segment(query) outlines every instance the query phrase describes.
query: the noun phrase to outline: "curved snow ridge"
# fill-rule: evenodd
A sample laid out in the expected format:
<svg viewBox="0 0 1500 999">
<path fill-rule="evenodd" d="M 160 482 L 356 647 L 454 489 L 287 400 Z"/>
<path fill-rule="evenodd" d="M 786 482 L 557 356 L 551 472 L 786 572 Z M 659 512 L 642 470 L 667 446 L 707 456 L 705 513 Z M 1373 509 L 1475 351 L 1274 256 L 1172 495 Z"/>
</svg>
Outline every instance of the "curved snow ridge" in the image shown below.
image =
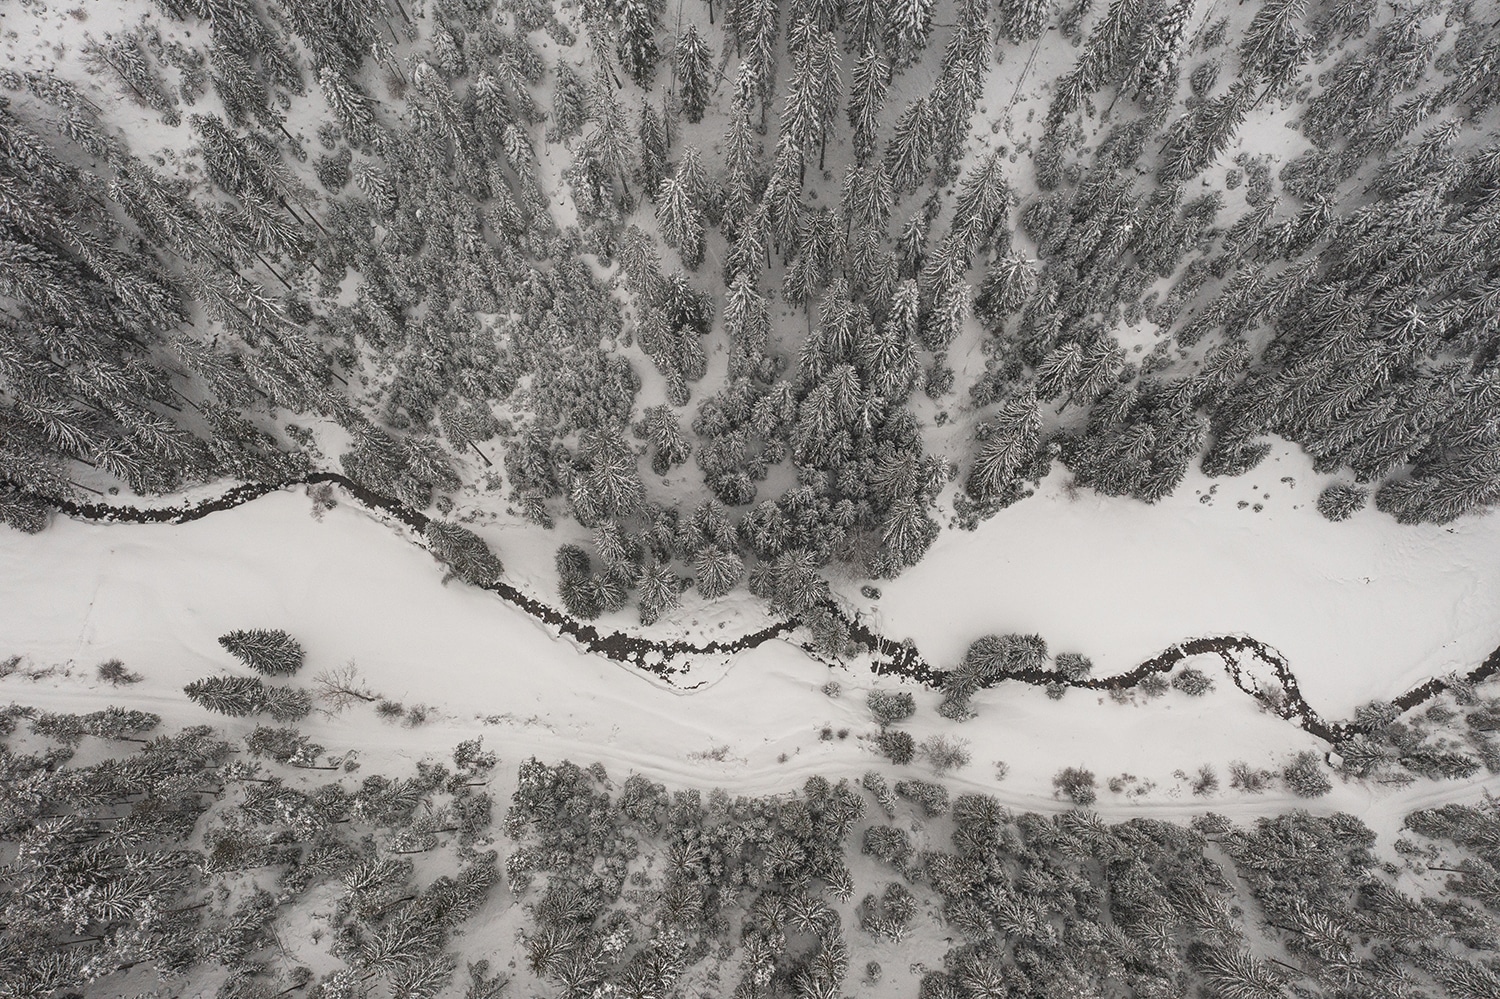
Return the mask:
<svg viewBox="0 0 1500 999">
<path fill-rule="evenodd" d="M 1090 690 L 1133 689 L 1149 676 L 1167 674 L 1188 658 L 1214 654 L 1238 689 L 1256 698 L 1268 709 L 1331 744 L 1362 731 L 1357 723 L 1326 721 L 1303 697 L 1295 674 L 1279 651 L 1245 634 L 1198 637 L 1178 643 L 1123 674 L 1078 680 L 1050 670 L 1014 670 L 984 683 L 986 687 L 1010 680 L 1041 686 L 1056 684 Z M 658 641 L 618 631 L 602 632 L 498 579 L 482 587 L 591 652 L 654 674 L 681 689 L 690 690 L 701 684 L 683 684 L 672 678 L 685 678 L 692 663 L 673 661 L 702 656 L 720 656 L 748 650 L 789 634 L 803 622 L 793 617 L 729 641 L 712 641 L 702 645 L 679 641 Z M 104 503 L 81 503 L 64 498 L 28 494 L 70 517 L 96 522 L 184 524 L 287 488 L 326 483 L 338 486 L 365 507 L 385 513 L 422 535 L 432 520 L 424 513 L 341 474 L 324 471 L 277 483 L 246 483 L 231 488 L 217 497 L 185 505 L 141 508 Z M 900 675 L 938 690 L 950 672 L 933 667 L 910 640 L 897 642 L 879 634 L 830 597 L 819 605 L 847 625 L 851 637 L 872 651 L 871 670 L 878 675 Z M 1450 679 L 1432 678 L 1392 700 L 1402 713 L 1442 693 L 1454 684 Z M 1500 672 L 1499 646 L 1483 662 L 1458 679 L 1465 683 L 1478 683 Z M 801 648 L 816 656 L 813 646 L 803 643 Z"/>
</svg>

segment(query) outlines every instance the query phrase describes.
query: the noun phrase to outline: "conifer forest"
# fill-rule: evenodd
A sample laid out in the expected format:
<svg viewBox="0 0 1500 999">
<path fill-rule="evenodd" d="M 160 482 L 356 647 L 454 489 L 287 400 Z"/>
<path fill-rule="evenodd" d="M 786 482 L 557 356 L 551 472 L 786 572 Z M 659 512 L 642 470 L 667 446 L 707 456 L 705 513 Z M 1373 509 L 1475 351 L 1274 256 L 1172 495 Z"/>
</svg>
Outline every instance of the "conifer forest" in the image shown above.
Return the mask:
<svg viewBox="0 0 1500 999">
<path fill-rule="evenodd" d="M 1500 996 L 1500 0 L 0 0 L 0 999 L 1496 999 Z"/>
</svg>

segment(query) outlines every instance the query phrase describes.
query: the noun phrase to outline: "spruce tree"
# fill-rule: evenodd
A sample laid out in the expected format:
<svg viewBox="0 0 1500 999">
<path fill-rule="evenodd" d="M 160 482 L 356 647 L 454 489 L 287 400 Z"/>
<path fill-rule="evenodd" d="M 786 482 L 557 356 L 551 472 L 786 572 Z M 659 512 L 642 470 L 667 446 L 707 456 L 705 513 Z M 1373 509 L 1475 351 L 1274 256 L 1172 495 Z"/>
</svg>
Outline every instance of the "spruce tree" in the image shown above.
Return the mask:
<svg viewBox="0 0 1500 999">
<path fill-rule="evenodd" d="M 219 644 L 247 666 L 265 675 L 288 675 L 296 672 L 303 664 L 304 654 L 301 645 L 283 630 L 252 629 L 248 630 L 236 630 L 219 637 Z"/>
<path fill-rule="evenodd" d="M 875 151 L 879 115 L 884 103 L 890 82 L 890 65 L 871 47 L 856 62 L 852 76 L 852 85 L 847 112 L 848 120 L 853 130 L 852 140 L 856 158 L 864 164 Z"/>
<path fill-rule="evenodd" d="M 665 5 L 664 0 L 618 0 L 618 32 L 616 47 L 622 68 L 641 89 L 649 89 L 660 54 L 656 39 Z"/>
<path fill-rule="evenodd" d="M 777 43 L 779 32 L 779 8 L 776 0 L 744 0 L 741 20 L 737 30 L 741 43 L 741 53 L 745 60 L 742 70 L 743 88 L 737 80 L 737 96 L 748 102 L 757 98 L 761 105 L 760 125 L 764 128 L 775 88 Z"/>
<path fill-rule="evenodd" d="M 807 64 L 812 92 L 812 101 L 814 113 L 814 133 L 819 149 L 819 170 L 824 168 L 828 136 L 838 116 L 842 85 L 839 69 L 841 60 L 836 39 L 831 31 L 825 31 L 815 37 L 808 49 Z"/>
<path fill-rule="evenodd" d="M 933 0 L 895 0 L 887 9 L 886 30 L 886 51 L 890 53 L 893 65 L 898 68 L 904 68 L 916 62 L 927 43 L 933 24 Z"/>
<path fill-rule="evenodd" d="M 503 572 L 503 565 L 484 540 L 468 528 L 435 518 L 428 521 L 424 533 L 431 552 L 436 559 L 449 567 L 451 576 L 455 576 L 475 586 L 488 586 L 496 582 Z"/>
<path fill-rule="evenodd" d="M 639 176 L 644 196 L 653 202 L 657 200 L 660 187 L 668 172 L 667 153 L 667 136 L 662 117 L 647 103 L 643 104 L 638 133 L 640 160 Z"/>
<path fill-rule="evenodd" d="M 888 5 L 882 0 L 844 0 L 844 28 L 849 50 L 856 52 L 870 53 L 883 42 L 886 35 L 886 24 Z"/>
<path fill-rule="evenodd" d="M 703 170 L 695 150 L 687 150 L 675 173 L 661 182 L 656 214 L 665 243 L 677 250 L 684 266 L 694 270 L 702 261 L 705 250 L 705 232 L 706 224 L 700 201 L 704 194 Z"/>
<path fill-rule="evenodd" d="M 1248 81 L 1236 81 L 1227 93 L 1204 102 L 1179 119 L 1169 130 L 1161 153 L 1159 175 L 1163 181 L 1183 181 L 1195 176 L 1214 161 L 1220 153 L 1228 147 L 1235 133 L 1250 111 L 1254 98 L 1253 87 Z"/>
<path fill-rule="evenodd" d="M 712 51 L 693 25 L 689 25 L 678 40 L 675 52 L 677 74 L 681 85 L 681 98 L 684 115 L 690 123 L 699 123 L 708 104 L 712 87 Z"/>
<path fill-rule="evenodd" d="M 184 691 L 190 699 L 209 710 L 231 716 L 245 716 L 259 713 L 265 709 L 267 701 L 267 690 L 259 679 L 233 676 L 210 676 L 190 683 L 184 687 Z"/>
<path fill-rule="evenodd" d="M 665 612 L 676 606 L 679 602 L 678 582 L 674 573 L 664 565 L 654 564 L 646 569 L 639 583 L 639 593 L 638 604 L 641 623 L 650 626 Z"/>
<path fill-rule="evenodd" d="M 1049 5 L 1047 0 L 996 0 L 995 9 L 1000 25 L 1000 31 L 1010 41 L 1017 44 L 1038 38 L 1043 30 Z"/>
<path fill-rule="evenodd" d="M 352 81 L 329 67 L 320 70 L 319 83 L 325 98 L 349 141 L 359 147 L 374 141 L 378 131 L 378 126 L 369 100 Z"/>
<path fill-rule="evenodd" d="M 1018 473 L 1035 452 L 1040 434 L 1041 420 L 1035 397 L 1028 393 L 1008 402 L 997 411 L 992 422 L 982 425 L 978 432 L 979 450 L 965 487 L 971 497 L 983 501 L 994 498 L 1014 482 Z"/>
<path fill-rule="evenodd" d="M 905 193 L 916 190 L 925 174 L 932 141 L 929 101 L 924 97 L 912 102 L 897 120 L 894 132 L 886 148 L 885 163 L 894 191 Z"/>
<path fill-rule="evenodd" d="M 736 350 L 752 355 L 761 353 L 768 344 L 771 322 L 767 303 L 747 274 L 739 273 L 729 287 L 724 306 L 724 322 L 725 330 Z"/>
</svg>

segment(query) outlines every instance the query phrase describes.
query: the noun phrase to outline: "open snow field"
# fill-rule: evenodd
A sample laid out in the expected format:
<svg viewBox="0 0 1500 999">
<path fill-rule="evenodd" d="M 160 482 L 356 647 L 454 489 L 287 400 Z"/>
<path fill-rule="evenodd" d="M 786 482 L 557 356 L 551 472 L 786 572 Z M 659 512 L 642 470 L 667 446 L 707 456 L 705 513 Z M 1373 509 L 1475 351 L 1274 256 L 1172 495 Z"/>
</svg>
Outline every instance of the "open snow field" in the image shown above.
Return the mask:
<svg viewBox="0 0 1500 999">
<path fill-rule="evenodd" d="M 723 786 L 735 792 L 764 793 L 800 786 L 812 774 L 855 777 L 882 762 L 864 737 L 876 733 L 863 693 L 877 681 L 859 667 L 831 671 L 794 646 L 776 641 L 730 661 L 694 665 L 699 690 L 672 689 L 629 667 L 581 653 L 496 597 L 442 579 L 441 567 L 395 529 L 349 502 L 316 520 L 298 491 L 272 495 L 186 525 L 94 525 L 62 520 L 37 537 L 6 534 L 0 547 L 0 655 L 25 654 L 24 670 L 0 681 L 0 697 L 58 710 L 94 710 L 107 701 L 162 713 L 169 727 L 209 721 L 248 731 L 255 723 L 208 715 L 181 695 L 182 684 L 230 664 L 215 637 L 236 627 L 284 627 L 304 644 L 308 658 L 298 682 L 354 661 L 371 691 L 435 709 L 426 725 L 415 730 L 380 721 L 367 705 L 332 718 L 316 715 L 303 725 L 330 748 L 353 747 L 372 759 L 443 754 L 461 739 L 482 733 L 513 774 L 515 761 L 536 754 L 544 759 L 602 760 L 617 777 L 635 770 L 674 786 Z M 939 662 L 987 629 L 1037 628 L 1059 648 L 1083 647 L 1108 671 L 1208 629 L 1250 631 L 1290 655 L 1316 707 L 1332 697 L 1351 704 L 1374 692 L 1371 677 L 1354 669 L 1361 656 L 1393 646 L 1416 654 L 1466 641 L 1479 647 L 1494 587 L 1496 529 L 1485 522 L 1413 535 L 1414 546 L 1345 554 L 1345 574 L 1367 565 L 1382 570 L 1381 584 L 1346 588 L 1340 573 L 1298 569 L 1298 546 L 1255 534 L 1266 516 L 1187 501 L 1142 508 L 1138 503 L 1041 497 L 1004 512 L 977 535 L 945 534 L 929 566 L 888 587 L 881 603 L 886 627 L 912 634 Z M 1104 695 L 1072 691 L 1061 702 L 1017 683 L 983 692 L 974 699 L 979 716 L 956 727 L 936 715 L 936 694 L 919 690 L 917 715 L 907 726 L 918 740 L 942 731 L 968 740 L 974 763 L 946 779 L 955 789 L 985 789 L 1025 808 L 1062 807 L 1052 797 L 1051 776 L 1064 765 L 1090 766 L 1101 778 L 1130 774 L 1143 795 L 1113 794 L 1101 786 L 1099 809 L 1106 814 L 1181 817 L 1209 809 L 1246 816 L 1306 803 L 1229 789 L 1225 768 L 1232 759 L 1277 768 L 1294 751 L 1321 747 L 1221 679 L 1214 693 L 1194 700 L 1174 691 L 1155 701 L 1120 705 Z M 1392 831 L 1393 818 L 1427 795 L 1471 796 L 1485 781 L 1451 782 L 1401 792 L 1339 784 L 1317 810 L 1346 809 Z M 988 577 L 940 590 L 929 580 L 960 578 L 944 559 L 985 544 Z M 112 655 L 147 677 L 136 687 L 109 689 L 94 678 L 93 666 Z M 1226 786 L 1205 798 L 1190 793 L 1188 774 L 1205 763 L 1217 768 Z M 1421 667 L 1404 666 L 1388 648 L 1372 667 L 1391 684 Z M 1167 550 L 1180 551 L 1176 565 L 1150 571 L 1130 563 Z M 1435 555 L 1467 551 L 1473 559 L 1449 568 L 1434 564 Z M 1233 532 L 1186 515 L 1244 522 Z M 1056 528 L 1042 538 L 1030 517 L 1050 517 Z M 1403 594 L 1425 601 L 1397 616 Z M 841 682 L 834 699 L 820 689 L 830 678 Z M 917 615 L 925 583 L 930 621 Z M 1198 576 L 1219 566 L 1217 589 Z M 1355 642 L 1355 651 L 1335 659 L 1340 642 Z M 1010 774 L 996 780 L 995 762 L 1007 762 Z M 1085 533 L 1087 516 L 1107 526 Z M 1006 536 L 1032 539 L 1008 550 Z"/>
<path fill-rule="evenodd" d="M 1054 472 L 1036 496 L 1003 511 L 971 533 L 947 529 L 921 563 L 883 586 L 880 601 L 865 600 L 853 583 L 839 590 L 890 638 L 911 637 L 931 662 L 954 665 L 972 640 L 987 633 L 1035 632 L 1047 639 L 1052 652 L 1077 651 L 1093 657 L 1098 675 L 1123 672 L 1184 638 L 1236 633 L 1249 635 L 1282 652 L 1298 677 L 1303 695 L 1325 718 L 1347 717 L 1361 702 L 1394 696 L 1429 677 L 1472 668 L 1500 643 L 1500 517 L 1466 517 L 1448 526 L 1404 526 L 1369 507 L 1343 523 L 1329 523 L 1315 510 L 1316 495 L 1327 481 L 1300 451 L 1282 444 L 1260 467 L 1235 480 L 1208 480 L 1195 470 L 1173 495 L 1153 506 L 1080 491 L 1070 500 L 1064 487 L 1065 473 Z"/>
</svg>

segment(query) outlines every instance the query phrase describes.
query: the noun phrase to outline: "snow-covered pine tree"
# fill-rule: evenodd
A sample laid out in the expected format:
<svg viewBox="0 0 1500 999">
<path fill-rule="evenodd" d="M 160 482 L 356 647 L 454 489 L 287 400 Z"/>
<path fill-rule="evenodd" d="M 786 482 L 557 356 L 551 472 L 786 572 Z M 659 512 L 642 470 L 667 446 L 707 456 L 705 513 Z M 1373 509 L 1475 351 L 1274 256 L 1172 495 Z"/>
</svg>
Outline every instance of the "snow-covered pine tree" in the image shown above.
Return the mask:
<svg viewBox="0 0 1500 999">
<path fill-rule="evenodd" d="M 620 241 L 618 259 L 625 278 L 626 289 L 633 294 L 651 299 L 656 296 L 658 287 L 662 280 L 661 261 L 654 240 L 640 228 L 634 225 L 627 227 Z"/>
<path fill-rule="evenodd" d="M 886 25 L 888 6 L 883 0 L 844 0 L 844 30 L 848 49 L 852 52 L 870 53 L 882 44 L 886 35 Z"/>
<path fill-rule="evenodd" d="M 629 515 L 639 508 L 644 494 L 634 452 L 616 431 L 599 430 L 584 434 L 581 439 L 579 457 L 583 467 L 574 477 L 571 499 L 581 522 L 591 525 L 606 517 L 621 518 Z"/>
<path fill-rule="evenodd" d="M 656 39 L 665 6 L 665 0 L 617 0 L 616 14 L 618 26 L 616 48 L 622 68 L 641 89 L 649 88 L 660 54 Z"/>
<path fill-rule="evenodd" d="M 250 668 L 267 675 L 288 675 L 296 672 L 303 664 L 304 654 L 301 645 L 285 631 L 277 629 L 250 629 L 233 631 L 219 637 L 218 641 L 221 646 Z"/>
<path fill-rule="evenodd" d="M 487 586 L 495 583 L 503 572 L 503 565 L 484 540 L 468 528 L 434 518 L 429 520 L 424 531 L 430 550 L 435 558 L 450 568 L 450 576 L 455 576 L 475 586 Z"/>
<path fill-rule="evenodd" d="M 875 151 L 879 114 L 884 103 L 890 82 L 890 65 L 872 46 L 857 60 L 852 75 L 852 85 L 847 112 L 848 120 L 853 130 L 852 141 L 857 161 L 866 163 Z"/>
<path fill-rule="evenodd" d="M 588 116 L 588 84 L 564 59 L 559 58 L 554 67 L 555 81 L 552 106 L 546 138 L 549 143 L 561 143 L 580 134 Z"/>
<path fill-rule="evenodd" d="M 779 29 L 779 8 L 777 0 L 744 0 L 738 32 L 741 40 L 741 51 L 745 61 L 743 65 L 745 92 L 738 95 L 746 100 L 759 99 L 761 107 L 760 123 L 763 130 L 775 94 L 776 58 Z M 737 79 L 737 90 L 741 84 Z"/>
<path fill-rule="evenodd" d="M 1187 26 L 1195 8 L 1196 0 L 1178 0 L 1165 8 L 1153 23 L 1142 32 L 1134 63 L 1121 86 L 1121 90 L 1130 90 L 1133 98 L 1150 108 L 1162 100 L 1169 102 L 1175 95 L 1180 60 L 1186 41 Z"/>
<path fill-rule="evenodd" d="M 932 306 L 921 328 L 921 338 L 924 346 L 935 352 L 944 350 L 954 342 L 962 332 L 964 318 L 970 311 L 973 290 L 962 278 L 962 272 L 956 270 L 958 264 L 940 266 L 945 254 L 940 254 L 933 259 L 940 264 L 939 278 L 930 288 Z M 955 241 L 945 240 L 945 248 Z"/>
<path fill-rule="evenodd" d="M 995 497 L 1014 481 L 1017 474 L 1036 450 L 1041 428 L 1040 413 L 1035 396 L 1028 391 L 1003 405 L 995 414 L 991 422 L 982 425 L 978 432 L 979 448 L 975 463 L 965 484 L 966 492 L 976 500 L 985 501 Z"/>
<path fill-rule="evenodd" d="M 794 66 L 783 106 L 773 173 L 783 178 L 789 178 L 794 168 L 796 172 L 795 190 L 799 193 L 806 174 L 807 156 L 818 140 L 819 128 L 819 111 L 816 88 L 808 52 L 804 50 L 794 54 Z"/>
<path fill-rule="evenodd" d="M 886 48 L 896 69 L 906 68 L 916 62 L 927 44 L 933 25 L 933 0 L 896 0 L 887 7 L 885 31 Z"/>
<path fill-rule="evenodd" d="M 991 63 L 992 43 L 984 3 L 969 0 L 958 7 L 959 24 L 945 46 L 939 78 L 931 96 L 932 128 L 937 155 L 937 179 L 945 183 L 956 175 L 970 127 L 973 111 L 983 90 L 984 78 Z"/>
<path fill-rule="evenodd" d="M 1048 401 L 1068 395 L 1079 378 L 1082 366 L 1082 346 L 1075 340 L 1070 340 L 1060 345 L 1050 352 L 1037 369 L 1036 389 L 1039 398 Z"/>
<path fill-rule="evenodd" d="M 1310 54 L 1313 40 L 1300 26 L 1308 6 L 1308 0 L 1265 0 L 1245 31 L 1239 50 L 1242 76 L 1259 79 L 1265 84 L 1265 93 L 1276 93 L 1290 83 Z"/>
<path fill-rule="evenodd" d="M 712 89 L 712 51 L 694 26 L 690 24 L 679 38 L 675 48 L 676 69 L 681 86 L 681 100 L 684 115 L 690 124 L 700 122 L 707 107 Z"/>
<path fill-rule="evenodd" d="M 676 575 L 666 566 L 654 563 L 647 567 L 638 585 L 638 604 L 641 624 L 650 626 L 665 612 L 678 605 L 679 601 L 678 581 Z"/>
<path fill-rule="evenodd" d="M 378 132 L 378 126 L 369 100 L 359 89 L 356 84 L 330 67 L 324 67 L 319 74 L 319 84 L 326 101 L 339 123 L 347 139 L 356 146 L 363 146 L 374 141 Z"/>
<path fill-rule="evenodd" d="M 750 276 L 742 272 L 736 275 L 727 292 L 723 314 L 724 326 L 734 348 L 749 355 L 757 355 L 767 347 L 770 331 L 770 314 L 765 297 L 759 292 Z"/>
<path fill-rule="evenodd" d="M 662 182 L 668 173 L 666 129 L 662 118 L 647 101 L 642 106 L 638 135 L 640 158 L 639 178 L 644 196 L 651 201 L 656 202 Z"/>
<path fill-rule="evenodd" d="M 886 513 L 881 526 L 881 547 L 869 567 L 873 575 L 879 578 L 892 578 L 904 568 L 917 563 L 938 535 L 938 525 L 927 513 L 915 498 L 905 497 L 895 501 Z"/>
<path fill-rule="evenodd" d="M 232 716 L 247 716 L 263 711 L 267 701 L 266 688 L 258 678 L 231 676 L 210 676 L 187 684 L 183 691 L 189 698 L 209 710 Z"/>
<path fill-rule="evenodd" d="M 926 172 L 932 141 L 928 99 L 924 97 L 911 102 L 897 120 L 894 131 L 886 147 L 885 164 L 890 177 L 893 190 L 904 193 L 916 190 Z"/>
<path fill-rule="evenodd" d="M 819 150 L 819 170 L 824 168 L 828 137 L 836 121 L 841 100 L 842 82 L 839 70 L 841 60 L 838 43 L 832 31 L 823 31 L 812 39 L 807 52 L 807 57 L 815 119 L 815 136 Z"/>
<path fill-rule="evenodd" d="M 688 149 L 684 154 L 674 174 L 661 182 L 656 215 L 665 243 L 677 251 L 684 266 L 695 270 L 702 261 L 705 250 L 706 221 L 700 204 L 704 193 L 704 172 L 696 150 Z"/>
<path fill-rule="evenodd" d="M 634 146 L 623 108 L 603 75 L 597 75 L 591 90 L 590 114 L 597 127 L 585 136 L 585 148 L 593 153 L 602 167 L 613 178 L 618 178 L 626 201 L 632 201 L 633 197 L 627 180 L 635 154 Z"/>
<path fill-rule="evenodd" d="M 994 6 L 1002 34 L 1010 41 L 1017 44 L 1038 38 L 1043 31 L 1049 6 L 1049 0 L 995 0 Z"/>
<path fill-rule="evenodd" d="M 1168 131 L 1160 159 L 1159 176 L 1164 181 L 1183 181 L 1195 176 L 1209 165 L 1228 147 L 1240 125 L 1246 118 L 1254 102 L 1254 90 L 1252 82 L 1241 80 L 1235 82 L 1225 94 L 1205 101 L 1177 120 Z"/>
<path fill-rule="evenodd" d="M 637 436 L 644 437 L 652 448 L 652 468 L 656 475 L 666 475 L 672 468 L 685 462 L 691 453 L 691 448 L 684 436 L 677 420 L 668 406 L 660 405 L 645 409 L 635 429 Z"/>
<path fill-rule="evenodd" d="M 965 176 L 960 186 L 954 208 L 954 232 L 960 236 L 968 253 L 973 254 L 995 239 L 1006 237 L 996 235 L 1002 229 L 1009 230 L 1004 225 L 1013 197 L 1004 172 L 1004 161 L 999 150 L 993 150 L 977 163 Z"/>
<path fill-rule="evenodd" d="M 883 397 L 895 401 L 904 398 L 911 390 L 922 368 L 916 345 L 898 323 L 886 322 L 875 335 L 862 338 L 856 345 L 861 374 L 871 389 Z"/>
</svg>

